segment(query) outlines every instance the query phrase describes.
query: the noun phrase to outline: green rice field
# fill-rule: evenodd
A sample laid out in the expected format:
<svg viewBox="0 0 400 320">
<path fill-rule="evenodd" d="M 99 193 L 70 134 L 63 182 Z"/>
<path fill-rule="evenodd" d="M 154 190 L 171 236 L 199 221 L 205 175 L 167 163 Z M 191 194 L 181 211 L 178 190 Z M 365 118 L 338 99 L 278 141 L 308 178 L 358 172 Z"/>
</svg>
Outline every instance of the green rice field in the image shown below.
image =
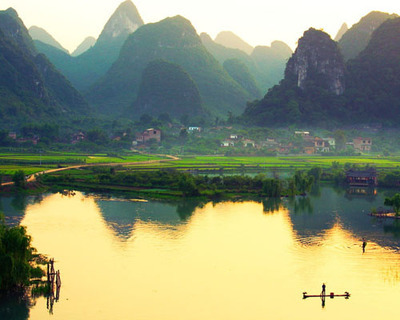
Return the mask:
<svg viewBox="0 0 400 320">
<path fill-rule="evenodd" d="M 120 164 L 132 169 L 141 170 L 150 170 L 166 168 L 174 168 L 180 170 L 202 169 L 209 170 L 218 170 L 222 169 L 231 170 L 249 168 L 264 170 L 276 168 L 281 169 L 305 169 L 317 166 L 324 168 L 329 168 L 334 161 L 342 165 L 347 163 L 351 164 L 355 164 L 363 166 L 368 165 L 373 166 L 379 169 L 391 169 L 400 168 L 400 157 L 394 157 L 356 156 L 349 157 L 329 156 L 320 156 L 316 155 L 312 156 L 252 157 L 242 157 L 234 156 L 230 157 L 220 156 L 186 156 L 182 157 L 178 160 L 170 160 L 166 157 L 158 155 L 135 154 L 124 156 L 112 156 L 104 154 L 83 155 L 81 154 L 59 153 L 28 154 L 12 153 L 0 153 L 0 173 L 8 175 L 13 173 L 18 170 L 24 170 L 26 174 L 30 174 L 58 167 L 67 167 L 81 165 L 92 165 Z"/>
</svg>

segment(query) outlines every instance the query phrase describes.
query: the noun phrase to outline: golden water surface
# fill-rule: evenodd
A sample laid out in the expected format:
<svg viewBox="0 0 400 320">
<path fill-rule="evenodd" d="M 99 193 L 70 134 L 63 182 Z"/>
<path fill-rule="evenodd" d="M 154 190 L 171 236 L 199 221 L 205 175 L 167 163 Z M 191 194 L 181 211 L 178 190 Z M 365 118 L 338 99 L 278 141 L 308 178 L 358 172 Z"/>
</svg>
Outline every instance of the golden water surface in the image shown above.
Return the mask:
<svg viewBox="0 0 400 320">
<path fill-rule="evenodd" d="M 290 212 L 282 207 L 278 212 L 266 214 L 261 204 L 253 202 L 208 204 L 196 210 L 187 220 L 167 222 L 156 219 L 142 219 L 139 212 L 151 203 L 135 204 L 139 211 L 126 212 L 133 217 L 122 226 L 107 220 L 97 198 L 78 194 L 69 197 L 56 194 L 45 197 L 41 203 L 29 205 L 21 224 L 26 226 L 36 248 L 56 260 L 56 269 L 60 269 L 62 280 L 60 300 L 54 304 L 52 315 L 47 311 L 45 298 L 39 298 L 30 311 L 30 319 L 149 319 L 153 320 L 208 319 L 390 319 L 398 318 L 400 295 L 400 255 L 395 251 L 369 241 L 366 253 L 362 253 L 360 240 L 342 226 L 340 219 L 325 231 L 307 236 L 300 236 L 293 226 Z M 348 290 L 351 294 L 350 299 L 339 298 L 327 299 L 324 309 L 319 298 L 302 299 L 302 291 L 318 295 L 324 281 L 328 292 L 342 293 Z"/>
</svg>

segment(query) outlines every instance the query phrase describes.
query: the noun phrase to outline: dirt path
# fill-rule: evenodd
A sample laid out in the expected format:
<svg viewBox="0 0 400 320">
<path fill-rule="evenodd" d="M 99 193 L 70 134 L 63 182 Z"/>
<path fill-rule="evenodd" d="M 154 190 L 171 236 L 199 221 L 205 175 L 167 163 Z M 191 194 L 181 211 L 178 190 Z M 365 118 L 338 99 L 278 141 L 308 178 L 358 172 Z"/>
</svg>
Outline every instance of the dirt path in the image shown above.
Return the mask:
<svg viewBox="0 0 400 320">
<path fill-rule="evenodd" d="M 180 158 L 170 155 L 157 155 L 159 156 L 163 156 L 169 159 L 155 160 L 139 161 L 135 162 L 117 163 L 98 163 L 78 165 L 59 168 L 46 170 L 27 176 L 26 179 L 27 182 L 32 182 L 36 181 L 36 177 L 42 174 L 45 174 L 57 172 L 73 169 L 79 169 L 87 167 L 100 166 L 118 166 L 133 165 L 148 164 L 168 162 L 180 160 Z M 1 186 L 9 186 L 14 184 L 14 182 L 6 182 L 1 184 Z"/>
</svg>

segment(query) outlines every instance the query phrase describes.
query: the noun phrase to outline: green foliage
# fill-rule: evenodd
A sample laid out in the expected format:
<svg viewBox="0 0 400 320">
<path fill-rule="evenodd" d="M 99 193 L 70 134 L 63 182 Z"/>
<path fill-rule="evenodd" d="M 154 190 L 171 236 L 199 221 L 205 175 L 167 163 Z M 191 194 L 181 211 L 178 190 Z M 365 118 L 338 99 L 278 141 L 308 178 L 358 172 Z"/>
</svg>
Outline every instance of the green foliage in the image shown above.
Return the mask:
<svg viewBox="0 0 400 320">
<path fill-rule="evenodd" d="M 178 190 L 182 192 L 184 196 L 195 196 L 199 194 L 199 192 L 194 179 L 193 176 L 189 175 L 183 175 L 185 174 L 181 175 L 180 176 L 178 183 Z"/>
<path fill-rule="evenodd" d="M 61 74 L 52 65 L 43 54 L 38 55 L 28 32 L 15 11 L 10 9 L 0 12 L 0 62 L 1 66 L 0 71 L 0 123 L 3 127 L 12 128 L 33 121 L 51 122 L 50 121 L 67 119 L 78 112 L 85 113 L 88 106 L 81 96 Z"/>
<path fill-rule="evenodd" d="M 167 113 L 176 117 L 183 114 L 190 114 L 191 116 L 204 115 L 205 111 L 202 106 L 200 94 L 196 85 L 190 76 L 179 65 L 160 60 L 156 60 L 149 63 L 143 71 L 142 77 L 137 99 L 131 108 L 131 114 L 138 116 L 144 113 L 148 113 L 156 116 Z"/>
<path fill-rule="evenodd" d="M 339 151 L 344 150 L 346 146 L 346 141 L 347 141 L 345 133 L 343 130 L 337 130 L 334 132 L 334 136 L 336 145 L 336 149 Z"/>
<path fill-rule="evenodd" d="M 109 70 L 106 77 L 89 92 L 89 99 L 96 104 L 101 112 L 114 115 L 130 105 L 136 99 L 140 85 L 141 75 L 149 62 L 160 59 L 180 65 L 190 76 L 198 87 L 204 106 L 217 115 L 225 115 L 228 110 L 232 110 L 237 114 L 242 112 L 249 95 L 232 79 L 202 44 L 200 39 L 190 22 L 182 17 L 178 16 L 172 18 L 168 18 L 156 23 L 144 25 L 129 36 L 122 49 L 118 59 Z"/>
<path fill-rule="evenodd" d="M 313 177 L 315 182 L 319 182 L 321 180 L 322 172 L 322 168 L 320 167 L 314 167 L 310 169 L 309 169 L 307 173 L 308 176 L 312 176 Z"/>
<path fill-rule="evenodd" d="M 96 144 L 97 145 L 105 145 L 108 141 L 109 140 L 105 132 L 101 129 L 97 128 L 98 129 L 95 129 L 88 131 L 86 136 L 88 141 L 89 141 Z"/>
<path fill-rule="evenodd" d="M 26 181 L 25 174 L 23 170 L 19 170 L 15 172 L 12 178 L 13 181 L 16 188 L 19 189 L 25 189 L 26 187 Z"/>
<path fill-rule="evenodd" d="M 259 89 L 253 76 L 250 72 L 248 68 L 245 63 L 238 59 L 230 59 L 223 62 L 223 67 L 234 80 L 241 85 L 243 89 L 244 89 L 254 98 L 259 98 L 261 94 Z"/>
<path fill-rule="evenodd" d="M 367 47 L 356 59 L 349 61 L 348 66 L 348 78 L 347 76 L 348 88 L 346 94 L 346 98 L 348 102 L 348 107 L 351 112 L 348 116 L 353 119 L 357 117 L 359 122 L 370 122 L 383 121 L 398 127 L 398 118 L 400 114 L 400 36 L 400 17 L 388 20 L 375 30 Z"/>
<path fill-rule="evenodd" d="M 395 211 L 396 215 L 396 216 L 400 215 L 400 194 L 398 193 L 397 193 L 391 198 L 385 198 L 384 203 L 384 205 L 388 206 L 392 206 L 394 211 Z"/>
<path fill-rule="evenodd" d="M 367 46 L 371 38 L 372 32 L 376 29 L 385 21 L 390 18 L 396 17 L 396 15 L 392 15 L 383 12 L 373 11 L 368 14 L 362 18 L 359 22 L 353 25 L 342 37 L 339 41 L 339 46 L 341 50 L 346 61 L 352 59 L 356 58 Z"/>
<path fill-rule="evenodd" d="M 119 17 L 124 16 L 129 22 L 130 26 L 135 25 L 139 26 L 143 25 L 143 21 L 133 3 L 129 1 L 124 1 L 110 19 L 93 47 L 77 57 L 73 57 L 53 47 L 35 40 L 35 44 L 39 52 L 44 53 L 50 60 L 73 84 L 77 88 L 81 91 L 86 91 L 103 76 L 117 59 L 122 46 L 130 33 L 132 28 L 128 27 L 117 35 L 113 37 L 116 22 L 115 19 L 122 19 Z"/>
<path fill-rule="evenodd" d="M 28 284 L 31 277 L 41 277 L 43 273 L 40 268 L 32 267 L 30 263 L 33 257 L 32 253 L 34 250 L 31 246 L 31 237 L 26 234 L 26 229 L 22 227 L 14 227 L 10 228 L 5 226 L 2 221 L 0 224 L 0 293 L 14 291 L 22 288 Z"/>
<path fill-rule="evenodd" d="M 335 43 L 331 39 L 323 40 L 322 32 L 314 30 L 313 38 L 308 37 L 306 45 L 300 47 L 301 43 L 305 43 L 305 36 L 299 40 L 298 52 L 288 62 L 285 73 L 285 78 L 276 86 L 269 90 L 263 100 L 248 104 L 242 118 L 243 123 L 265 126 L 278 126 L 294 124 L 316 125 L 320 127 L 333 128 L 345 124 L 368 124 L 380 122 L 392 126 L 399 126 L 398 119 L 400 115 L 400 18 L 393 18 L 383 22 L 382 18 L 372 34 L 368 45 L 355 59 L 349 61 L 346 66 L 341 62 L 342 57 Z M 331 65 L 336 64 L 335 70 L 320 72 L 313 70 L 312 63 L 308 63 L 306 79 L 303 79 L 300 89 L 298 78 L 298 63 L 303 63 L 301 59 L 315 59 L 315 51 L 325 61 L 331 61 Z M 345 93 L 339 95 L 331 88 L 339 80 Z M 345 150 L 343 141 L 339 138 L 338 149 Z M 335 73 L 337 69 L 343 69 L 343 75 Z M 388 14 L 376 13 L 377 15 L 388 18 Z M 301 58 L 297 61 L 297 54 L 301 53 Z M 375 28 L 369 28 L 369 32 Z"/>
<path fill-rule="evenodd" d="M 264 193 L 267 197 L 278 198 L 282 195 L 282 184 L 280 180 L 278 179 L 265 179 L 263 182 L 263 195 Z"/>
<path fill-rule="evenodd" d="M 306 172 L 300 170 L 296 170 L 294 177 L 294 184 L 296 189 L 300 194 L 304 194 L 306 192 L 310 191 L 311 188 L 315 180 L 314 175 L 309 175 L 305 173 Z"/>
</svg>

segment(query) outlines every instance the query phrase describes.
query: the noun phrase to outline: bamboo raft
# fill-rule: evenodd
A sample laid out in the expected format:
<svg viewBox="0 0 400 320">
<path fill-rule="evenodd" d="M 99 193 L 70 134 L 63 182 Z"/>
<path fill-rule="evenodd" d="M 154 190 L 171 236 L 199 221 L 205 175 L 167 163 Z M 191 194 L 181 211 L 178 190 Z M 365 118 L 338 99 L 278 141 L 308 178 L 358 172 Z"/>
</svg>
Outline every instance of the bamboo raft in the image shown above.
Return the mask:
<svg viewBox="0 0 400 320">
<path fill-rule="evenodd" d="M 315 295 L 307 294 L 307 292 L 303 292 L 303 299 L 309 298 L 312 297 L 317 297 L 324 298 L 328 297 L 332 299 L 335 297 L 345 297 L 347 300 L 350 296 L 350 293 L 348 292 L 343 293 L 345 294 L 334 294 L 334 292 L 330 292 L 329 294 L 323 294 Z"/>
</svg>

